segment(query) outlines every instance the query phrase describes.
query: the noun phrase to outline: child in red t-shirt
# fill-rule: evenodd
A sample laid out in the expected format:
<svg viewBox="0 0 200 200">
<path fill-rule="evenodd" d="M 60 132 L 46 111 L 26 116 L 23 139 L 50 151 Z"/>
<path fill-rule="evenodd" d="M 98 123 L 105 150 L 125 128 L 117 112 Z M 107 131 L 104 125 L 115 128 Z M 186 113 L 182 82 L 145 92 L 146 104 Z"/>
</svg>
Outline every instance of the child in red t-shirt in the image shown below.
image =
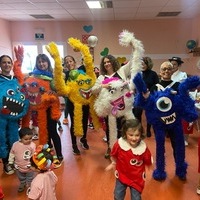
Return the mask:
<svg viewBox="0 0 200 200">
<path fill-rule="evenodd" d="M 118 140 L 114 145 L 111 152 L 111 164 L 107 166 L 106 171 L 115 168 L 116 183 L 114 193 L 114 198 L 123 200 L 125 197 L 127 187 L 130 187 L 131 195 L 131 200 L 141 200 L 141 194 L 144 188 L 145 180 L 145 166 L 152 166 L 152 157 L 150 152 L 144 141 L 142 140 L 144 137 L 143 133 L 143 129 L 140 122 L 136 119 L 126 120 L 126 121 L 122 120 L 122 137 L 118 139 Z"/>
</svg>

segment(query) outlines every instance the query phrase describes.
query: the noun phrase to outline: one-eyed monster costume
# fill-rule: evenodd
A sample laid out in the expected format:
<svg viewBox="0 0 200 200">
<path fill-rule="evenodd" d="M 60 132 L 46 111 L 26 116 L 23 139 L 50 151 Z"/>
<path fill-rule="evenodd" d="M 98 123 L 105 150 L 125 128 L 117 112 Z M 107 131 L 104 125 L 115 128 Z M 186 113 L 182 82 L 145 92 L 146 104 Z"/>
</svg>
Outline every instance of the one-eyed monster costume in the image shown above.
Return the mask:
<svg viewBox="0 0 200 200">
<path fill-rule="evenodd" d="M 11 145 L 19 139 L 18 133 L 19 123 L 19 119 L 23 117 L 26 113 L 28 109 L 29 105 L 29 101 L 25 99 L 25 98 L 24 94 L 20 91 L 21 87 L 18 82 L 16 78 L 12 78 L 10 79 L 6 77 L 2 76 L 0 78 L 0 89 L 1 87 L 0 94 L 0 131 L 1 129 L 0 138 L 0 158 L 5 158 L 7 157 L 9 152 L 9 148 L 13 146 Z"/>
<path fill-rule="evenodd" d="M 182 118 L 183 119 L 188 122 L 192 122 L 196 120 L 198 116 L 195 107 L 194 100 L 189 96 L 188 91 L 200 85 L 200 77 L 195 76 L 187 78 L 184 82 L 180 83 L 178 89 L 178 93 L 174 91 L 170 88 L 168 88 L 163 91 L 157 91 L 150 93 L 149 98 L 144 98 L 143 93 L 146 93 L 147 91 L 145 84 L 140 73 L 138 73 L 133 80 L 133 81 L 136 86 L 138 93 L 135 100 L 135 105 L 140 106 L 145 110 L 147 119 L 150 124 L 152 124 L 155 133 L 156 147 L 156 168 L 153 173 L 153 178 L 157 180 L 165 180 L 167 175 L 165 169 L 165 142 L 166 130 L 173 130 L 174 136 L 174 141 L 172 141 L 173 149 L 174 149 L 175 167 L 176 168 L 175 173 L 181 180 L 185 180 L 187 171 L 187 164 L 185 161 L 185 152 L 184 137 L 181 122 Z"/>
</svg>

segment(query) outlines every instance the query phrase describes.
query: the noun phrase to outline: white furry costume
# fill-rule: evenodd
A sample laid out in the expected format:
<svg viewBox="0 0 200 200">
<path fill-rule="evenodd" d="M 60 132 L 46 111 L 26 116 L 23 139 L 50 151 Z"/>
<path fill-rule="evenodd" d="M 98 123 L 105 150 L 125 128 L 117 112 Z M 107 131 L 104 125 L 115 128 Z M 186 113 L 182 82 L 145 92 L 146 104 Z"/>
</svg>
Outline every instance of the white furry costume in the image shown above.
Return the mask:
<svg viewBox="0 0 200 200">
<path fill-rule="evenodd" d="M 105 77 L 104 75 L 100 75 L 92 89 L 94 94 L 99 94 L 97 98 L 94 105 L 95 110 L 98 116 L 103 117 L 108 117 L 109 127 L 110 146 L 111 148 L 117 139 L 117 130 L 116 117 L 124 116 L 128 119 L 135 118 L 132 112 L 133 99 L 133 95 L 134 85 L 129 85 L 127 82 L 128 79 L 133 79 L 137 72 L 141 71 L 143 51 L 144 52 L 142 43 L 134 37 L 134 34 L 124 30 L 119 36 L 119 42 L 122 46 L 126 46 L 126 47 L 130 45 L 132 48 L 132 53 L 129 62 L 118 70 L 117 73 L 122 79 L 117 79 L 116 77 L 111 78 L 106 81 Z M 109 83 L 110 87 L 109 89 L 100 87 L 102 84 L 106 84 Z"/>
</svg>

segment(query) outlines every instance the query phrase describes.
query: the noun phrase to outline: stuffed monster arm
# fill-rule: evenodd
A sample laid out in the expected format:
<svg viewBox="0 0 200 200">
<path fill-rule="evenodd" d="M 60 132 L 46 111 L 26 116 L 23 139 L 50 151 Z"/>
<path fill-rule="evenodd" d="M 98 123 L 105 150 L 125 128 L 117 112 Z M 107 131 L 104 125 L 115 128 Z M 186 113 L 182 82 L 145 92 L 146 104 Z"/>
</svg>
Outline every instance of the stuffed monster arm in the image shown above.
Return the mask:
<svg viewBox="0 0 200 200">
<path fill-rule="evenodd" d="M 186 121 L 190 122 L 194 121 L 198 118 L 198 114 L 195 109 L 191 109 L 195 106 L 195 102 L 189 95 L 189 90 L 196 88 L 200 85 L 200 77 L 198 76 L 191 76 L 181 83 L 180 84 L 178 89 L 180 96 L 180 103 L 182 103 L 182 106 L 183 104 L 185 109 L 184 114 L 182 110 L 179 111 L 182 113 L 183 113 L 183 117 Z M 194 111 L 194 112 L 191 111 L 195 110 Z"/>
<path fill-rule="evenodd" d="M 16 57 L 16 61 L 14 61 L 13 72 L 19 83 L 21 86 L 24 82 L 24 76 L 21 70 L 21 68 L 23 60 L 24 54 L 24 50 L 23 46 L 18 45 L 17 47 L 14 47 L 15 57 Z"/>
<path fill-rule="evenodd" d="M 82 43 L 81 42 L 79 39 L 76 39 L 71 37 L 71 38 L 68 39 L 68 42 L 71 47 L 76 51 L 80 51 L 82 55 L 84 64 L 86 69 L 86 73 L 94 79 L 95 79 L 96 75 L 95 77 L 94 69 L 93 58 L 89 50 L 89 47 L 86 45 Z"/>
<path fill-rule="evenodd" d="M 133 33 L 129 32 L 126 30 L 124 30 L 119 36 L 119 44 L 126 47 L 131 46 L 132 48 L 132 53 L 130 59 L 130 60 L 127 64 L 128 66 L 129 64 L 131 76 L 131 80 L 133 80 L 133 79 L 137 73 L 141 71 L 142 65 L 142 59 L 144 52 L 144 48 L 142 42 L 136 39 Z M 132 82 L 131 83 L 131 89 L 133 89 L 135 88 Z M 125 66 L 122 67 L 126 67 L 126 65 Z"/>
<path fill-rule="evenodd" d="M 55 88 L 58 93 L 59 94 L 63 96 L 67 96 L 69 93 L 69 88 L 66 87 L 65 82 L 63 76 L 63 70 L 61 58 L 56 44 L 54 42 L 50 42 L 46 47 L 47 50 L 50 54 L 53 59 L 54 59 L 55 63 L 54 76 L 54 80 Z"/>
<path fill-rule="evenodd" d="M 141 73 L 137 73 L 133 80 L 133 84 L 134 83 L 136 87 L 137 93 L 135 97 L 135 103 L 133 103 L 137 106 L 142 106 L 142 108 L 145 104 L 146 98 L 145 99 L 144 94 L 148 93 L 148 91 L 145 83 L 142 77 L 142 74 Z"/>
</svg>

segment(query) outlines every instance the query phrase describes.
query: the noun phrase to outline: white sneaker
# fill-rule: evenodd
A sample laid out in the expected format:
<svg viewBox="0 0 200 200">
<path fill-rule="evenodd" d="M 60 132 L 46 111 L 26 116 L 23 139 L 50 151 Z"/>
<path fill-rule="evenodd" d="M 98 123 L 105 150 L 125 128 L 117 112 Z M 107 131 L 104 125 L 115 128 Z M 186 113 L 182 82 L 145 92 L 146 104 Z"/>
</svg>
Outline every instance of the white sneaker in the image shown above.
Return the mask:
<svg viewBox="0 0 200 200">
<path fill-rule="evenodd" d="M 39 138 L 37 134 L 35 135 L 33 135 L 32 139 L 34 140 L 38 140 Z"/>
<path fill-rule="evenodd" d="M 185 146 L 188 146 L 188 143 L 185 139 Z"/>
<path fill-rule="evenodd" d="M 105 135 L 103 138 L 104 143 L 105 142 L 107 142 L 107 137 Z"/>
<path fill-rule="evenodd" d="M 200 196 L 200 187 L 198 187 L 196 191 L 198 195 L 199 194 Z"/>
</svg>

